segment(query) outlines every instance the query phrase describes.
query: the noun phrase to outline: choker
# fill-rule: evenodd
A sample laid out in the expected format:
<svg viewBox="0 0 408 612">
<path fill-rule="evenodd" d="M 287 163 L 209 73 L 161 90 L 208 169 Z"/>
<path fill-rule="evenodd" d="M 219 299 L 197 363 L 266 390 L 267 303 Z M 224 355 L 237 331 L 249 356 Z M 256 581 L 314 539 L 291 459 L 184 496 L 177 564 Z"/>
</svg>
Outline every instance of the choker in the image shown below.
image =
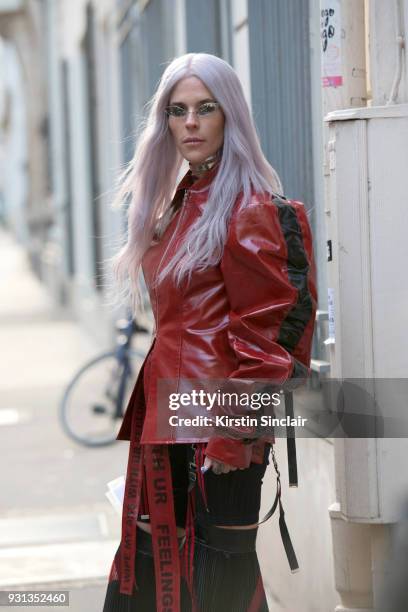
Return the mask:
<svg viewBox="0 0 408 612">
<path fill-rule="evenodd" d="M 196 167 L 194 171 L 192 169 L 191 163 L 188 163 L 193 176 L 199 178 L 209 170 L 214 167 L 221 157 L 221 149 L 213 155 L 208 157 Z"/>
</svg>

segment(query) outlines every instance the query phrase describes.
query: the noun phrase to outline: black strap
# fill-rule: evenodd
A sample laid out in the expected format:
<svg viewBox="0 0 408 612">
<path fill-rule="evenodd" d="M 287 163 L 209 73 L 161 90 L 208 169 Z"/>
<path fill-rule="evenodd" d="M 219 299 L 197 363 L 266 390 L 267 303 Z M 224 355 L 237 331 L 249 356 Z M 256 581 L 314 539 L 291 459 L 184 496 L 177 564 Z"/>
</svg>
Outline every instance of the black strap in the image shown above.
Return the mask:
<svg viewBox="0 0 408 612">
<path fill-rule="evenodd" d="M 208 523 L 203 524 L 198 518 L 195 524 L 195 536 L 196 540 L 205 546 L 226 553 L 241 553 L 255 552 L 256 546 L 257 528 L 241 530 L 225 529 L 218 527 Z"/>
<path fill-rule="evenodd" d="M 287 425 L 287 446 L 288 464 L 289 486 L 292 487 L 297 487 L 298 483 L 297 462 L 296 451 L 295 428 L 291 425 Z M 284 391 L 285 405 L 285 415 L 291 419 L 294 418 L 293 399 L 293 393 Z"/>
<path fill-rule="evenodd" d="M 279 522 L 281 537 L 292 574 L 293 573 L 299 570 L 299 566 L 284 517 L 285 514 L 281 500 L 281 490 L 280 471 L 279 471 L 273 446 L 271 446 L 271 455 L 277 477 L 277 490 L 274 502 L 270 510 L 258 524 L 259 525 L 267 521 L 274 513 L 278 504 L 280 513 Z"/>
<path fill-rule="evenodd" d="M 189 493 L 193 489 L 196 483 L 197 477 L 197 467 L 195 463 L 195 456 L 196 444 L 193 444 L 187 446 L 188 473 L 188 481 L 189 479 L 188 491 Z"/>
</svg>

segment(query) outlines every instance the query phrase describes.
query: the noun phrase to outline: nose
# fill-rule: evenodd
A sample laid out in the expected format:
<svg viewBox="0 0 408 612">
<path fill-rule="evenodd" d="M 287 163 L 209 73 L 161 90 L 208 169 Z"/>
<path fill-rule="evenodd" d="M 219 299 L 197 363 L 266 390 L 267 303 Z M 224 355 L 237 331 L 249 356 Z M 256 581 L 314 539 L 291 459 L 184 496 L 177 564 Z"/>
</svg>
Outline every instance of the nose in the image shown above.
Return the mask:
<svg viewBox="0 0 408 612">
<path fill-rule="evenodd" d="M 185 125 L 189 127 L 193 127 L 197 125 L 198 125 L 198 120 L 197 113 L 193 110 L 188 110 L 185 119 Z"/>
</svg>

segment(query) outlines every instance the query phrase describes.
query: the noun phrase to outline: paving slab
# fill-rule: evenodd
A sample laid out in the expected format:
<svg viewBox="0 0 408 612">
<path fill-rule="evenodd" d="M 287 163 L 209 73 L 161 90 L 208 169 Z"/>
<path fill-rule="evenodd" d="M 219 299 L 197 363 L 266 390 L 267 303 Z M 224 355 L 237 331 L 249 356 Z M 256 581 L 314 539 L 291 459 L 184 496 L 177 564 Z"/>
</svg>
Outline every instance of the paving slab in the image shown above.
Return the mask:
<svg viewBox="0 0 408 612">
<path fill-rule="evenodd" d="M 25 546 L 0 549 L 0 587 L 3 589 L 15 586 L 24 586 L 37 584 L 48 585 L 58 582 L 67 581 L 83 581 L 97 579 L 103 579 L 107 580 L 111 566 L 118 544 L 116 540 L 77 542 L 59 544 L 48 544 L 36 546 Z"/>
<path fill-rule="evenodd" d="M 106 515 L 101 513 L 69 514 L 50 515 L 44 514 L 34 517 L 0 519 L 0 548 L 22 545 L 48 543 L 56 542 L 61 543 L 67 541 L 95 540 L 108 537 L 109 533 L 108 521 Z"/>
</svg>

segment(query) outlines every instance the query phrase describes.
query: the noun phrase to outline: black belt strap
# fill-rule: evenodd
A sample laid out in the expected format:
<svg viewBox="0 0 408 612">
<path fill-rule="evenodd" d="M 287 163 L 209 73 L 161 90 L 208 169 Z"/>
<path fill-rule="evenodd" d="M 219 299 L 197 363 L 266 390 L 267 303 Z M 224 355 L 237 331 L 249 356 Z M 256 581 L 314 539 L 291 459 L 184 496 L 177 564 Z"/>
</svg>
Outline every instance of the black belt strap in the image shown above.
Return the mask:
<svg viewBox="0 0 408 612">
<path fill-rule="evenodd" d="M 202 524 L 198 519 L 195 524 L 195 533 L 196 541 L 205 546 L 225 553 L 236 554 L 255 552 L 256 548 L 256 544 L 257 528 L 243 530 L 225 529 L 209 524 Z"/>
<path fill-rule="evenodd" d="M 296 451 L 295 428 L 291 425 L 287 425 L 287 445 L 288 465 L 289 487 L 297 487 L 298 483 L 297 462 Z M 294 418 L 293 399 L 293 392 L 284 392 L 285 404 L 285 415 L 291 419 Z"/>
<path fill-rule="evenodd" d="M 194 444 L 189 445 L 187 450 L 188 464 L 188 478 L 189 482 L 188 489 L 189 493 L 193 489 L 196 483 L 197 477 L 197 467 L 195 463 L 195 455 L 196 445 Z"/>
<path fill-rule="evenodd" d="M 292 574 L 293 573 L 299 570 L 299 566 L 284 517 L 285 513 L 281 501 L 281 490 L 280 471 L 279 471 L 273 446 L 271 448 L 271 455 L 277 477 L 277 490 L 274 502 L 270 510 L 258 524 L 259 525 L 267 521 L 274 513 L 278 504 L 280 513 L 279 522 L 281 537 Z"/>
</svg>

